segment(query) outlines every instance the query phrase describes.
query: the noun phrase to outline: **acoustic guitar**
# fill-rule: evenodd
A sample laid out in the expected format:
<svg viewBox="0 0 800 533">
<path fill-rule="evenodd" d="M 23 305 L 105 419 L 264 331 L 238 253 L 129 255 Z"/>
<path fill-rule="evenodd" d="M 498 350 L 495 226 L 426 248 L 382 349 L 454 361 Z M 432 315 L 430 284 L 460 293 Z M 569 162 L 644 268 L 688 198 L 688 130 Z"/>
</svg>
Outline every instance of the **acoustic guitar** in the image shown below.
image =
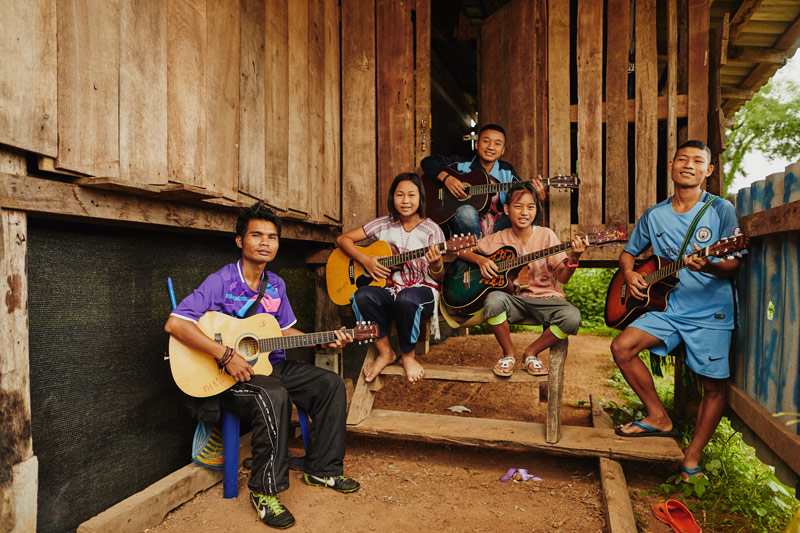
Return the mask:
<svg viewBox="0 0 800 533">
<path fill-rule="evenodd" d="M 686 266 L 682 261 L 671 262 L 654 254 L 633 270 L 642 275 L 648 285 L 645 291 L 646 299 L 639 299 L 629 292 L 622 270 L 618 270 L 613 277 L 608 288 L 604 315 L 606 324 L 610 327 L 622 330 L 648 310 L 666 311 L 669 293 L 676 287 L 679 280 L 676 273 Z M 741 251 L 749 246 L 749 240 L 747 236 L 742 235 L 723 239 L 695 253 L 701 258 L 709 257 L 730 258 L 741 255 Z"/>
<path fill-rule="evenodd" d="M 326 280 L 329 297 L 336 305 L 349 305 L 351 296 L 361 287 L 370 285 L 384 287 L 387 280 L 374 280 L 359 262 L 351 258 L 338 248 L 331 253 L 326 266 Z M 422 248 L 402 253 L 392 255 L 391 245 L 383 241 L 377 241 L 367 246 L 358 248 L 367 255 L 381 257 L 379 261 L 383 266 L 391 268 L 424 256 L 429 248 Z M 442 254 L 451 253 L 472 248 L 477 245 L 477 236 L 471 235 L 456 236 L 443 243 L 438 243 L 439 250 Z"/>
<path fill-rule="evenodd" d="M 253 368 L 256 374 L 270 375 L 273 369 L 268 356 L 272 351 L 331 342 L 335 341 L 335 331 L 286 336 L 283 336 L 277 320 L 271 315 L 263 313 L 240 319 L 213 310 L 204 314 L 198 321 L 198 326 L 205 334 L 219 343 L 235 349 Z M 237 382 L 208 355 L 188 347 L 173 337 L 169 338 L 169 359 L 173 378 L 180 389 L 188 395 L 196 397 L 207 397 L 225 391 Z M 378 326 L 364 324 L 343 331 L 352 337 L 354 341 L 369 341 L 377 337 L 379 332 Z"/>
<path fill-rule="evenodd" d="M 442 300 L 450 308 L 460 314 L 471 314 L 481 309 L 489 292 L 499 290 L 512 293 L 514 289 L 514 281 L 522 267 L 534 261 L 569 250 L 572 246 L 571 241 L 525 255 L 519 255 L 512 246 L 503 246 L 488 256 L 497 266 L 500 275 L 489 279 L 484 278 L 478 266 L 462 259 L 456 259 L 447 269 L 443 283 Z M 627 229 L 617 228 L 587 236 L 591 245 L 602 245 L 627 240 Z"/>
<path fill-rule="evenodd" d="M 449 190 L 440 184 L 438 178 L 426 175 L 422 180 L 425 191 L 426 205 L 426 216 L 430 218 L 439 224 L 444 224 L 452 218 L 458 208 L 464 205 L 471 205 L 481 214 L 490 208 L 490 201 L 493 194 L 509 190 L 517 182 L 503 183 L 493 183 L 487 173 L 482 169 L 477 169 L 465 174 L 460 174 L 452 168 L 445 167 L 444 171 L 467 184 L 466 198 L 457 198 L 451 194 Z M 574 175 L 559 175 L 541 180 L 543 185 L 563 190 L 577 189 L 580 183 L 579 176 Z"/>
</svg>

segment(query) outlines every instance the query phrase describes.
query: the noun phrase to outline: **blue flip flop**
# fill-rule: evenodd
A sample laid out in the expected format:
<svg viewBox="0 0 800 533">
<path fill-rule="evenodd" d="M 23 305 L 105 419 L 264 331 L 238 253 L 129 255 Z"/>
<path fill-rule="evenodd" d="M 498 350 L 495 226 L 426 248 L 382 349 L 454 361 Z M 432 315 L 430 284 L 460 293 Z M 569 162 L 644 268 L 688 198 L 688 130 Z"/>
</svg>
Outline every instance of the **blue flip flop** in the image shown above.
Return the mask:
<svg viewBox="0 0 800 533">
<path fill-rule="evenodd" d="M 691 468 L 688 468 L 681 464 L 680 469 L 681 472 L 687 474 L 688 478 L 690 479 L 694 477 L 701 477 L 704 473 L 703 469 L 699 466 Z M 687 483 L 683 479 L 680 480 L 685 483 Z"/>
<path fill-rule="evenodd" d="M 636 426 L 644 430 L 642 432 L 630 433 L 626 433 L 622 431 L 623 426 L 622 425 L 615 427 L 615 433 L 620 436 L 627 437 L 676 437 L 677 433 L 673 430 L 666 431 L 662 431 L 639 420 L 635 420 L 630 423 L 631 426 Z"/>
</svg>

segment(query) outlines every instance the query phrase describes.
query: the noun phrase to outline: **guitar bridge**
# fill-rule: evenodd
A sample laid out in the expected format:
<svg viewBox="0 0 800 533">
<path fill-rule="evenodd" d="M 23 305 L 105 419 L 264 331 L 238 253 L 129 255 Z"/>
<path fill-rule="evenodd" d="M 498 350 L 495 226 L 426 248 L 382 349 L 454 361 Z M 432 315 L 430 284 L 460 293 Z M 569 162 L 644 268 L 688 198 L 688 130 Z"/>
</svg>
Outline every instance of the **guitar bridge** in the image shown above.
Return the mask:
<svg viewBox="0 0 800 533">
<path fill-rule="evenodd" d="M 470 272 L 468 269 L 463 275 L 463 283 L 465 288 L 469 288 L 470 286 Z"/>
<path fill-rule="evenodd" d="M 625 301 L 627 289 L 627 284 L 623 283 L 622 287 L 621 288 L 621 304 L 625 305 Z"/>
</svg>

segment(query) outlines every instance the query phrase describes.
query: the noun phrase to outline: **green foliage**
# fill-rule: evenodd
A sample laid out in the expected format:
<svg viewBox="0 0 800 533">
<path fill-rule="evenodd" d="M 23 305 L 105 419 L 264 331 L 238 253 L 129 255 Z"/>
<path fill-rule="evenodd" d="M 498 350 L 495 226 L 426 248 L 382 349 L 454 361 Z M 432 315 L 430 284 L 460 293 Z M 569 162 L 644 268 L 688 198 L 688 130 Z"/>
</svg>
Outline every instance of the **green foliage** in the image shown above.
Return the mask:
<svg viewBox="0 0 800 533">
<path fill-rule="evenodd" d="M 722 154 L 724 174 L 724 192 L 736 176 L 743 176 L 742 161 L 746 154 L 753 151 L 760 151 L 770 160 L 781 158 L 793 160 L 800 156 L 800 145 L 797 141 L 800 136 L 800 85 L 790 80 L 777 80 L 773 78 L 734 114 L 735 125 L 726 131 L 727 150 Z"/>
</svg>

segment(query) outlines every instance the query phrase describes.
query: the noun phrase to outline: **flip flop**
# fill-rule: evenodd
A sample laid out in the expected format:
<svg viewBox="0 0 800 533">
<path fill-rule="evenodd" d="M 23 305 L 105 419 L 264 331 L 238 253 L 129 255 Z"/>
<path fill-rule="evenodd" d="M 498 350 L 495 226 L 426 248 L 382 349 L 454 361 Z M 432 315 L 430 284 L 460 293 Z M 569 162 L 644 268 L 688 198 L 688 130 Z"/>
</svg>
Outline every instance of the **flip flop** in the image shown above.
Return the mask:
<svg viewBox="0 0 800 533">
<path fill-rule="evenodd" d="M 547 375 L 549 372 L 548 368 L 544 365 L 542 361 L 535 356 L 529 356 L 524 359 L 524 367 L 527 372 L 532 375 L 536 376 L 540 376 Z M 529 366 L 530 362 L 534 364 L 534 371 Z"/>
<path fill-rule="evenodd" d="M 492 368 L 493 372 L 496 376 L 503 377 L 509 377 L 513 374 L 516 361 L 514 357 L 506 356 L 498 360 L 497 364 Z M 502 369 L 510 370 L 506 373 L 502 373 L 496 369 L 498 363 Z"/>
<path fill-rule="evenodd" d="M 662 431 L 639 420 L 634 420 L 628 425 L 638 427 L 644 430 L 642 432 L 628 433 L 622 431 L 623 425 L 617 426 L 615 429 L 615 433 L 620 436 L 627 437 L 676 437 L 677 435 L 674 429 L 667 431 Z"/>
<path fill-rule="evenodd" d="M 676 500 L 668 500 L 664 503 L 651 504 L 655 517 L 670 526 L 675 533 L 702 533 L 702 530 L 695 520 L 692 514 L 685 505 Z"/>
<path fill-rule="evenodd" d="M 680 466 L 680 471 L 688 476 L 689 479 L 696 477 L 702 477 L 704 474 L 703 468 L 699 466 L 692 468 L 688 468 L 683 465 Z M 684 484 L 689 482 L 685 480 L 684 481 L 681 475 L 681 480 Z"/>
</svg>

